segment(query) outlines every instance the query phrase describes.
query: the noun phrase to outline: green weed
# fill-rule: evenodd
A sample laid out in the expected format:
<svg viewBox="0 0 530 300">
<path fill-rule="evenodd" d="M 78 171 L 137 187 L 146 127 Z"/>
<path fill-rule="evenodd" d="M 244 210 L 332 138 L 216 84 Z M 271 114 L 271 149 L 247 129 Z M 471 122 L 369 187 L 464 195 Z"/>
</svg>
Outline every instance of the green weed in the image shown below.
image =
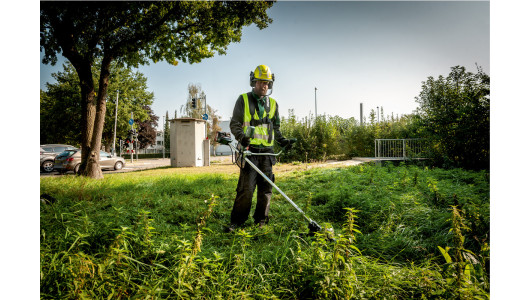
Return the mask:
<svg viewBox="0 0 530 300">
<path fill-rule="evenodd" d="M 307 222 L 278 192 L 273 194 L 270 223 L 262 228 L 249 224 L 232 234 L 224 233 L 224 228 L 229 222 L 237 181 L 236 175 L 146 175 L 142 172 L 106 175 L 104 180 L 95 180 L 74 176 L 41 179 L 41 194 L 52 195 L 57 201 L 41 203 L 40 266 L 41 299 L 69 298 L 114 299 L 143 298 L 209 299 L 409 299 L 487 298 L 489 293 L 489 186 L 487 173 L 423 168 L 407 165 L 376 167 L 371 164 L 339 169 L 316 169 L 278 175 L 276 183 L 310 216 L 334 232 L 332 242 L 328 230 L 310 237 L 307 233 Z"/>
</svg>

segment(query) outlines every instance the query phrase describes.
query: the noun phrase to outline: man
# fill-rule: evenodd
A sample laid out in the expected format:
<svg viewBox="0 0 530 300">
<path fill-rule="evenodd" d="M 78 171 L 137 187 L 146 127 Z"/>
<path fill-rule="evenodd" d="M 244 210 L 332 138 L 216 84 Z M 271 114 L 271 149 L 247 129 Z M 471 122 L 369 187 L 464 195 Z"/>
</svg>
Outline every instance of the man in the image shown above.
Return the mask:
<svg viewBox="0 0 530 300">
<path fill-rule="evenodd" d="M 297 139 L 285 139 L 280 132 L 280 121 L 278 105 L 276 101 L 269 96 L 272 92 L 274 76 L 268 66 L 260 65 L 250 75 L 251 92 L 240 95 L 236 102 L 230 124 L 231 132 L 240 143 L 243 149 L 247 148 L 254 153 L 273 153 L 273 147 L 275 141 L 287 151 Z M 250 213 L 254 191 L 257 184 L 257 203 L 253 217 L 255 223 L 261 227 L 268 222 L 269 209 L 272 192 L 272 186 L 247 163 L 241 169 L 237 189 L 237 193 L 231 215 L 231 224 L 227 231 L 232 231 L 237 227 L 244 224 Z M 270 155 L 249 156 L 250 161 L 255 165 L 270 179 L 274 182 L 274 176 L 272 172 L 272 167 L 276 162 L 275 157 Z M 250 138 L 244 135 L 250 125 L 255 127 L 254 135 Z M 267 93 L 270 88 L 270 94 Z"/>
</svg>

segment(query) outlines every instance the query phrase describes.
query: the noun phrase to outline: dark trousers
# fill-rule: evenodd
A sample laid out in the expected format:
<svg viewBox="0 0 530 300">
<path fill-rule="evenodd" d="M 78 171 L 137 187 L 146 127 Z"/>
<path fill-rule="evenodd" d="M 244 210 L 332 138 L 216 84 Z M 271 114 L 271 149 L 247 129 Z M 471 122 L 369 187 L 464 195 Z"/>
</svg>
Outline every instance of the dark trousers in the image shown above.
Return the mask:
<svg viewBox="0 0 530 300">
<path fill-rule="evenodd" d="M 231 223 L 237 225 L 243 225 L 248 218 L 251 208 L 254 191 L 257 185 L 257 201 L 255 211 L 253 217 L 255 223 L 268 222 L 269 209 L 270 205 L 270 201 L 272 194 L 272 186 L 256 171 L 247 162 L 244 167 L 240 170 L 240 174 L 238 184 L 236 189 L 237 193 L 231 215 Z M 275 157 L 265 155 L 263 156 L 250 156 L 249 160 L 255 165 L 270 179 L 274 181 L 272 167 L 275 163 Z"/>
</svg>

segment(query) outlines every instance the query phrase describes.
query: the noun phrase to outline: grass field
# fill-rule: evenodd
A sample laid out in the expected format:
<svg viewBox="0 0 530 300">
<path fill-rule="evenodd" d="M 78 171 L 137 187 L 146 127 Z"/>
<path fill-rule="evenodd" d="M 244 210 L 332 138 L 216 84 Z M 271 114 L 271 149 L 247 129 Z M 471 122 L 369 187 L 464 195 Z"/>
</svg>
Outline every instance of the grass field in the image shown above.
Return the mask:
<svg viewBox="0 0 530 300">
<path fill-rule="evenodd" d="M 40 271 L 42 298 L 56 298 L 126 299 L 130 298 L 223 299 L 489 299 L 489 173 L 435 169 L 404 165 L 379 167 L 365 164 L 357 166 L 338 168 L 277 168 L 276 184 L 312 218 L 334 232 L 309 236 L 305 219 L 277 192 L 273 192 L 269 224 L 263 228 L 256 227 L 249 220 L 244 228 L 233 233 L 224 233 L 224 227 L 228 225 L 237 183 L 238 172 L 197 173 L 167 168 L 132 173 L 106 174 L 102 181 L 73 176 L 41 178 L 40 193 L 50 200 L 41 200 Z"/>
</svg>

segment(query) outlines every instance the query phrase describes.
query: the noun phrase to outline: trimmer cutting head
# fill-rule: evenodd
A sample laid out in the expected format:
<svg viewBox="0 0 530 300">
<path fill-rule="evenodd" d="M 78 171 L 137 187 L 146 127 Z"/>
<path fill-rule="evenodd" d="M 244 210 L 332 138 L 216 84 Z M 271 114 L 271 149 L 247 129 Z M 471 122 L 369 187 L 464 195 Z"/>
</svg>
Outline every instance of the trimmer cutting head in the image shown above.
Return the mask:
<svg viewBox="0 0 530 300">
<path fill-rule="evenodd" d="M 308 226 L 309 228 L 309 236 L 314 236 L 316 232 L 322 232 L 324 235 L 325 233 L 326 240 L 330 242 L 335 242 L 334 233 L 333 228 L 323 228 L 318 224 L 315 221 L 311 220 Z"/>
<path fill-rule="evenodd" d="M 311 235 L 322 230 L 322 227 L 315 222 L 316 221 L 311 220 L 308 226 Z"/>
</svg>

